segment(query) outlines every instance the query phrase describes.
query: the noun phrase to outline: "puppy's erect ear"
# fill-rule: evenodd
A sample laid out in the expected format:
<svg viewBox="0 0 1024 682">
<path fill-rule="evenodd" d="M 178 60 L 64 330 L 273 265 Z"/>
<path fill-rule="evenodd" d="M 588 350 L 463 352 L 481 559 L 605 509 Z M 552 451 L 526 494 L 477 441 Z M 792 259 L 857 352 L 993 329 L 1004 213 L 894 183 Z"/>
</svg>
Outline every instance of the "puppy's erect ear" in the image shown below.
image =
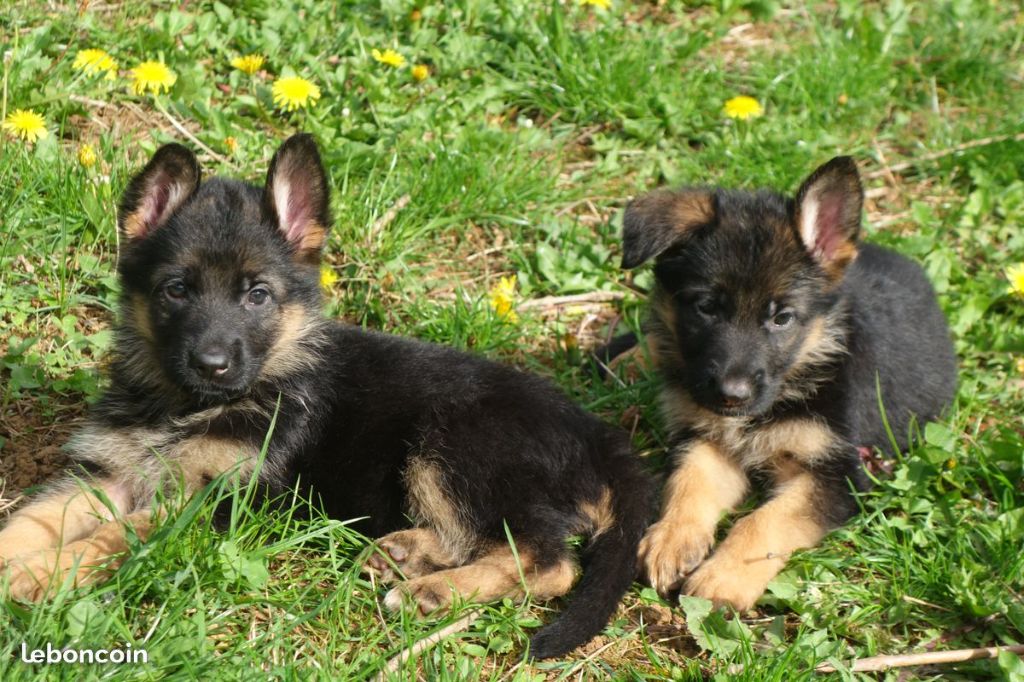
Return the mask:
<svg viewBox="0 0 1024 682">
<path fill-rule="evenodd" d="M 657 190 L 634 200 L 627 207 L 624 218 L 622 267 L 626 269 L 633 268 L 662 253 L 674 245 L 686 239 L 697 229 L 714 222 L 716 214 L 714 195 L 712 191 L 704 189 L 685 189 L 681 190 Z"/>
<path fill-rule="evenodd" d="M 118 226 L 122 235 L 131 240 L 145 238 L 168 221 L 170 217 L 198 187 L 201 171 L 195 155 L 182 145 L 172 143 L 161 147 L 141 172 L 133 178 L 124 193 L 118 211 Z"/>
<path fill-rule="evenodd" d="M 843 156 L 834 158 L 813 172 L 803 184 L 797 194 L 795 222 L 801 239 L 805 247 L 831 278 L 838 280 L 856 256 L 856 243 L 860 228 L 863 199 L 863 191 L 856 165 L 851 157 Z"/>
<path fill-rule="evenodd" d="M 286 140 L 276 152 L 270 166 L 264 191 L 264 203 L 269 213 L 275 217 L 277 227 L 294 249 L 297 260 L 313 262 L 319 260 L 320 251 L 325 242 L 330 221 L 329 208 L 329 189 L 317 146 L 312 136 L 308 134 L 297 134 Z"/>
</svg>

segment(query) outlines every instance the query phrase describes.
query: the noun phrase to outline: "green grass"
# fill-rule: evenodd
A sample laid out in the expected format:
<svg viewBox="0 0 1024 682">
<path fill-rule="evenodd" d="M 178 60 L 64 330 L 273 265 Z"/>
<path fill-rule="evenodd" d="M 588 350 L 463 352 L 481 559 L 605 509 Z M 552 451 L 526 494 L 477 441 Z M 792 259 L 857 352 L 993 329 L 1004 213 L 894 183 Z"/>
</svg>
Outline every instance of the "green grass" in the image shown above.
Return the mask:
<svg viewBox="0 0 1024 682">
<path fill-rule="evenodd" d="M 814 550 L 798 553 L 760 601 L 757 617 L 723 618 L 697 599 L 669 605 L 638 585 L 597 644 L 564 660 L 527 667 L 518 657 L 527 636 L 559 606 L 510 602 L 485 606 L 479 619 L 400 667 L 401 679 L 606 679 L 803 679 L 819 664 L 879 654 L 1024 642 L 1024 371 L 1024 299 L 1007 294 L 1005 268 L 1024 259 L 1024 142 L 1014 138 L 1024 127 L 1024 25 L 1014 4 L 982 1 L 787 4 L 771 0 L 613 4 L 608 12 L 568 2 L 461 1 L 444 3 L 287 0 L 176 4 L 130 1 L 99 4 L 8 2 L 0 18 L 3 115 L 21 107 L 44 114 L 51 136 L 31 146 L 4 136 L 0 153 L 0 473 L 18 454 L 66 437 L 72 416 L 97 395 L 117 290 L 114 206 L 129 177 L 161 142 L 188 141 L 171 119 L 214 152 L 201 151 L 205 172 L 261 180 L 272 150 L 290 133 L 304 129 L 319 137 L 331 176 L 336 224 L 326 258 L 339 279 L 331 287 L 327 312 L 358 323 L 456 346 L 542 372 L 603 418 L 634 430 L 637 448 L 655 469 L 664 463 L 663 429 L 655 409 L 656 377 L 640 366 L 605 384 L 579 369 L 581 351 L 607 334 L 609 324 L 638 329 L 644 305 L 617 267 L 621 210 L 628 197 L 662 184 L 766 185 L 789 191 L 815 166 L 840 153 L 856 155 L 867 178 L 867 237 L 921 260 L 934 281 L 955 333 L 962 370 L 957 404 L 862 502 L 865 512 Z M 381 589 L 358 574 L 358 556 L 367 543 L 336 520 L 302 521 L 238 504 L 236 526 L 226 535 L 209 530 L 208 513 L 227 490 L 215 487 L 174 515 L 103 587 L 65 591 L 45 606 L 0 605 L 0 678 L 367 678 L 404 649 L 470 611 L 423 623 L 381 610 Z M 29 666 L 19 661 L 22 642 L 32 647 L 131 645 L 148 649 L 146 666 Z M 1007 658 L 911 671 L 913 678 L 1024 680 L 1024 664 Z M 314 106 L 289 115 L 274 108 L 272 80 L 290 72 L 315 81 L 324 95 Z M 179 76 L 169 94 L 131 95 L 127 70 L 145 59 L 163 59 Z M 79 49 L 106 48 L 122 65 L 115 81 L 84 75 L 71 66 Z M 500 276 L 517 275 L 517 321 L 495 314 L 487 295 Z M 723 101 L 741 93 L 756 97 L 766 108 L 762 118 L 735 122 L 722 116 Z M 530 307 L 531 299 L 613 293 L 615 302 Z M 229 67 L 231 57 L 252 52 L 266 55 L 265 73 L 251 77 Z M 396 69 L 373 61 L 371 49 L 396 48 L 410 63 Z M 76 159 L 81 143 L 94 146 L 100 161 L 86 169 Z M 428 64 L 430 77 L 416 83 L 410 65 Z"/>
</svg>

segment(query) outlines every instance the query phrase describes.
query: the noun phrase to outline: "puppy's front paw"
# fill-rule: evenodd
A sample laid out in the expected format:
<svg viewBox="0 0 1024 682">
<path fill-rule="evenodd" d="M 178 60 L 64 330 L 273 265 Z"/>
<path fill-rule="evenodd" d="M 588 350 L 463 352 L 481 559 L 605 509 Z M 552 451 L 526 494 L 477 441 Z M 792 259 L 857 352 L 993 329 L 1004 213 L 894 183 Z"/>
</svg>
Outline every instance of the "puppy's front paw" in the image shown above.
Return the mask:
<svg viewBox="0 0 1024 682">
<path fill-rule="evenodd" d="M 448 580 L 438 574 L 425 576 L 404 582 L 392 589 L 385 595 L 384 604 L 389 610 L 394 611 L 401 609 L 404 602 L 408 601 L 416 605 L 419 615 L 424 616 L 436 613 L 444 613 L 451 606 L 454 588 Z"/>
<path fill-rule="evenodd" d="M 679 588 L 686 576 L 698 566 L 707 554 L 714 542 L 713 529 L 703 529 L 698 524 L 674 523 L 663 520 L 651 526 L 640 544 L 639 557 L 641 568 L 654 588 L 663 596 Z"/>
<path fill-rule="evenodd" d="M 7 582 L 6 597 L 14 600 L 36 602 L 40 601 L 51 591 L 51 584 L 55 589 L 60 583 L 60 577 L 54 574 L 56 559 L 55 552 L 40 552 L 36 555 L 30 555 L 6 562 L 3 567 L 3 578 Z"/>
<path fill-rule="evenodd" d="M 403 578 L 412 579 L 453 566 L 453 560 L 443 548 L 437 535 L 433 530 L 425 528 L 416 528 L 390 533 L 375 542 L 377 550 L 369 557 L 364 565 L 364 570 L 375 575 L 385 584 L 398 581 Z"/>
<path fill-rule="evenodd" d="M 764 558 L 756 559 L 740 557 L 723 545 L 687 579 L 684 590 L 688 594 L 710 600 L 717 606 L 730 606 L 740 612 L 750 610 L 763 593 L 768 583 L 777 572 L 772 559 Z"/>
<path fill-rule="evenodd" d="M 13 560 L 6 566 L 6 575 L 8 579 L 8 598 L 24 601 L 37 602 L 52 596 L 62 584 L 70 578 L 72 587 L 100 580 L 110 573 L 94 566 L 86 566 L 81 563 L 81 555 L 68 550 L 61 551 L 45 550 Z"/>
<path fill-rule="evenodd" d="M 123 553 L 104 552 L 103 547 L 86 540 L 69 543 L 62 549 L 44 550 L 10 560 L 3 571 L 8 579 L 8 596 L 13 599 L 38 602 L 51 596 L 67 581 L 74 587 L 105 581 L 123 560 Z"/>
</svg>

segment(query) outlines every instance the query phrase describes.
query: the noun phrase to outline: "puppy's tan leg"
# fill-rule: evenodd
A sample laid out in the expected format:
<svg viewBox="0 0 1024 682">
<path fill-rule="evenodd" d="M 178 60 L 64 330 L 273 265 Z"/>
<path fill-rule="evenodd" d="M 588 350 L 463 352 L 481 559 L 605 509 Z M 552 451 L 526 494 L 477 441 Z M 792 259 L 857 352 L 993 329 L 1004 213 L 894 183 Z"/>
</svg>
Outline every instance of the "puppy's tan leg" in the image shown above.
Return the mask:
<svg viewBox="0 0 1024 682">
<path fill-rule="evenodd" d="M 789 554 L 795 550 L 814 546 L 829 531 L 814 509 L 819 491 L 811 474 L 802 471 L 790 476 L 779 484 L 773 498 L 750 514 L 739 520 L 715 552 L 688 580 L 685 588 L 688 593 L 709 599 L 719 605 L 730 605 L 741 611 L 751 608 L 764 591 L 767 584 L 784 566 Z"/>
<path fill-rule="evenodd" d="M 403 578 L 412 579 L 455 566 L 457 561 L 444 547 L 437 533 L 432 528 L 415 528 L 391 533 L 375 541 L 377 548 L 364 565 L 364 571 L 377 575 L 383 583 L 395 582 Z M 395 572 L 396 567 L 400 574 Z"/>
<path fill-rule="evenodd" d="M 92 489 L 101 491 L 115 508 L 115 513 L 124 513 L 131 503 L 130 492 L 125 485 L 109 478 L 86 483 L 70 479 L 60 483 L 53 489 L 14 513 L 0 533 L 0 566 L 17 557 L 52 548 L 75 541 L 91 533 L 102 523 L 112 518 L 110 511 Z"/>
<path fill-rule="evenodd" d="M 404 599 L 411 599 L 423 615 L 440 610 L 447 610 L 456 597 L 483 602 L 524 595 L 524 585 L 532 595 L 540 599 L 548 599 L 568 593 L 574 581 L 576 570 L 570 559 L 562 558 L 553 564 L 541 568 L 529 551 L 520 552 L 518 565 L 510 547 L 498 547 L 466 565 L 440 571 L 405 582 L 392 589 L 385 597 L 385 605 L 392 610 L 400 609 Z"/>
<path fill-rule="evenodd" d="M 130 514 L 123 520 L 108 521 L 99 526 L 91 535 L 55 549 L 46 549 L 27 556 L 20 556 L 9 563 L 7 570 L 9 581 L 9 596 L 16 599 L 37 601 L 49 596 L 68 580 L 73 587 L 106 580 L 121 563 L 128 548 L 126 524 L 131 526 L 136 535 L 143 539 L 148 535 L 152 527 L 152 512 L 147 510 Z"/>
<path fill-rule="evenodd" d="M 746 475 L 736 462 L 709 442 L 700 441 L 681 454 L 679 463 L 667 482 L 661 519 L 650 527 L 640 545 L 639 561 L 652 586 L 663 595 L 679 587 L 686 576 L 698 566 L 713 545 L 716 527 L 723 513 L 730 510 L 743 499 L 749 485 Z"/>
</svg>

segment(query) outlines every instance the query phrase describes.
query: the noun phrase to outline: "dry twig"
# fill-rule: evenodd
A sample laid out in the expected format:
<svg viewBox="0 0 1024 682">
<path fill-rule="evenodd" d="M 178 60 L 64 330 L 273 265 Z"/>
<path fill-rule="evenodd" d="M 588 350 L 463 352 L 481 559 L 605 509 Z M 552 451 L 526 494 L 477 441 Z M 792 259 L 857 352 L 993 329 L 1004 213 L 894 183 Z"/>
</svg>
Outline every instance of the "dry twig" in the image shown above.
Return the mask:
<svg viewBox="0 0 1024 682">
<path fill-rule="evenodd" d="M 367 245 L 371 244 L 378 234 L 384 230 L 411 201 L 411 195 L 407 193 L 403 195 L 379 218 L 374 222 L 367 236 Z"/>
<path fill-rule="evenodd" d="M 549 308 L 590 303 L 603 303 L 621 300 L 627 296 L 624 292 L 614 291 L 610 292 L 592 292 L 583 294 L 560 296 L 552 296 L 526 300 L 518 305 L 517 309 Z"/>
<path fill-rule="evenodd" d="M 850 672 L 874 672 L 903 667 L 955 663 L 975 660 L 996 658 L 1002 650 L 1020 655 L 1024 654 L 1024 645 L 1013 645 L 1002 647 L 989 647 L 908 654 L 884 655 L 855 660 L 849 668 Z M 815 668 L 816 672 L 826 673 L 837 672 L 836 668 L 829 664 L 823 664 Z"/>
<path fill-rule="evenodd" d="M 882 177 L 889 177 L 895 173 L 901 172 L 922 163 L 935 160 L 970 149 L 1008 141 L 1024 141 L 1024 132 L 1013 135 L 1005 135 L 995 136 L 968 141 L 950 148 L 922 155 L 913 159 L 884 167 L 864 174 L 865 179 L 876 179 Z"/>
<path fill-rule="evenodd" d="M 197 138 L 166 110 L 161 107 L 157 107 L 160 112 L 174 128 L 194 144 L 219 162 L 229 166 L 237 171 L 240 168 L 228 158 L 216 152 Z"/>
<path fill-rule="evenodd" d="M 484 609 L 478 608 L 470 611 L 467 615 L 432 634 L 419 640 L 412 646 L 404 650 L 389 660 L 385 668 L 381 670 L 375 678 L 375 682 L 381 682 L 398 671 L 405 662 L 438 643 L 447 637 L 462 630 L 474 622 L 482 613 Z"/>
</svg>

